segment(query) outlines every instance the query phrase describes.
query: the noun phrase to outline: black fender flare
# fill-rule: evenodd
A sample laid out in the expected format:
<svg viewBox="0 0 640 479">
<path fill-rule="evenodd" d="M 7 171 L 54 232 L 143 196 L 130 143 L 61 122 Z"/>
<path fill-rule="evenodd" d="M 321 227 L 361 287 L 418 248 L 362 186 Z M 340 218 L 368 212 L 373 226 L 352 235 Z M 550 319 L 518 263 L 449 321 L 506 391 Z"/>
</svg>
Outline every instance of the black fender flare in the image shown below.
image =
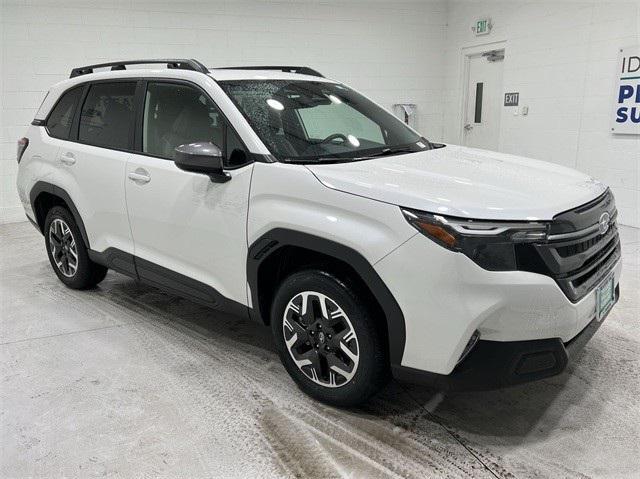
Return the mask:
<svg viewBox="0 0 640 479">
<path fill-rule="evenodd" d="M 376 298 L 380 305 L 386 317 L 390 356 L 391 364 L 400 364 L 403 356 L 406 338 L 406 330 L 404 317 L 402 311 L 394 297 L 368 260 L 354 249 L 331 240 L 298 231 L 281 228 L 275 228 L 264 234 L 250 245 L 247 258 L 247 281 L 250 286 L 252 307 L 250 313 L 252 319 L 265 323 L 269 312 L 260 311 L 260 306 L 258 286 L 258 276 L 261 263 L 283 246 L 293 246 L 308 249 L 337 259 L 351 266 Z"/>
<path fill-rule="evenodd" d="M 68 193 L 63 189 L 53 184 L 43 181 L 38 181 L 33 186 L 29 194 L 31 206 L 37 221 L 37 211 L 35 205 L 36 200 L 40 194 L 44 192 L 60 198 L 65 202 L 74 218 L 79 228 L 84 242 L 87 249 L 90 249 L 89 239 L 82 219 L 73 201 Z M 45 234 L 40 227 L 39 222 L 37 226 L 41 229 L 41 233 Z"/>
</svg>

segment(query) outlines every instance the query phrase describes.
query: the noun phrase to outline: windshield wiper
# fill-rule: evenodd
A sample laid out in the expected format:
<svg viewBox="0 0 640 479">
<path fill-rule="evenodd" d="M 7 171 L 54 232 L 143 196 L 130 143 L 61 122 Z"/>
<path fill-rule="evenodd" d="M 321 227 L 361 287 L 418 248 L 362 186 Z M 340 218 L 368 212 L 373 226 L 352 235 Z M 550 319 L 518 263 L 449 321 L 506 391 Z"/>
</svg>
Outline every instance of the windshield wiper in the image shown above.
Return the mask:
<svg viewBox="0 0 640 479">
<path fill-rule="evenodd" d="M 404 146 L 406 147 L 386 148 L 379 152 L 368 155 L 362 157 L 354 158 L 356 160 L 368 159 L 371 158 L 387 156 L 398 154 L 410 153 L 414 153 L 420 151 L 408 146 Z"/>
<path fill-rule="evenodd" d="M 337 163 L 341 162 L 350 161 L 355 158 L 335 157 L 313 157 L 311 158 L 283 158 L 279 161 L 286 163 L 300 164 L 315 163 Z"/>
<path fill-rule="evenodd" d="M 411 153 L 420 152 L 411 146 L 400 146 L 402 147 L 388 148 L 384 148 L 382 151 L 359 157 L 314 157 L 301 159 L 295 158 L 284 158 L 279 161 L 287 163 L 307 164 L 308 163 L 337 163 L 359 161 L 380 157 L 398 154 Z"/>
</svg>

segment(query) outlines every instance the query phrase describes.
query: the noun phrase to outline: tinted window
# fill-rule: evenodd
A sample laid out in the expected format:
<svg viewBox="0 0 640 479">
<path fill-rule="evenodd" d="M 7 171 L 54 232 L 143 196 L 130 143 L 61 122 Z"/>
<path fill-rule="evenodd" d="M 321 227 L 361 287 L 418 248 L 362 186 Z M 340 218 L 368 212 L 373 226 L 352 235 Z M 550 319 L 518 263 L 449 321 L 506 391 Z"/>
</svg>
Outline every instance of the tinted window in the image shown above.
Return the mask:
<svg viewBox="0 0 640 479">
<path fill-rule="evenodd" d="M 167 83 L 149 83 L 146 95 L 143 124 L 143 152 L 156 156 L 170 159 L 174 158 L 176 146 L 201 141 L 212 142 L 224 150 L 224 136 L 225 132 L 223 116 L 215 105 L 201 92 L 189 86 Z"/>
<path fill-rule="evenodd" d="M 129 145 L 129 136 L 132 131 L 134 116 L 134 98 L 136 82 L 118 82 L 116 83 L 101 83 L 92 85 L 82 108 L 80 122 L 80 126 L 78 139 L 83 143 L 117 149 L 127 149 Z"/>
<path fill-rule="evenodd" d="M 69 91 L 63 95 L 51 113 L 47 121 L 47 130 L 52 137 L 68 140 L 76 107 L 82 93 L 83 87 L 79 87 Z"/>
</svg>

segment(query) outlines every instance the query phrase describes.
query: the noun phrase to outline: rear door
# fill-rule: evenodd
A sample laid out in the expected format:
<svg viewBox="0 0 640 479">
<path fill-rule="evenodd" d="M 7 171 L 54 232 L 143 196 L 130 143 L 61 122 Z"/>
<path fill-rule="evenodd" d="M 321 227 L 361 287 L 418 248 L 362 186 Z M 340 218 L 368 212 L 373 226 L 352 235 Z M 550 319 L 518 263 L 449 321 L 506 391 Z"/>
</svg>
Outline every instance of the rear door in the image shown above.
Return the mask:
<svg viewBox="0 0 640 479">
<path fill-rule="evenodd" d="M 197 86 L 185 82 L 158 80 L 145 82 L 144 93 L 140 99 L 140 116 L 137 131 L 141 133 L 136 145 L 139 153 L 132 155 L 127 167 L 126 192 L 130 224 L 134 239 L 137 271 L 141 279 L 196 299 L 215 307 L 228 300 L 246 305 L 246 226 L 249 192 L 252 168 L 246 149 L 219 109 L 207 94 Z M 210 141 L 220 147 L 227 157 L 227 167 L 232 179 L 225 183 L 213 183 L 207 175 L 186 172 L 177 168 L 173 161 L 175 147 L 198 141 Z"/>
<path fill-rule="evenodd" d="M 132 149 L 134 120 L 134 102 L 137 80 L 98 82 L 84 86 L 80 110 L 75 119 L 69 141 L 62 142 L 58 154 L 58 160 L 64 174 L 76 190 L 71 194 L 83 220 L 92 250 L 102 252 L 109 247 L 133 254 L 133 241 L 128 222 L 124 186 L 126 163 Z"/>
</svg>

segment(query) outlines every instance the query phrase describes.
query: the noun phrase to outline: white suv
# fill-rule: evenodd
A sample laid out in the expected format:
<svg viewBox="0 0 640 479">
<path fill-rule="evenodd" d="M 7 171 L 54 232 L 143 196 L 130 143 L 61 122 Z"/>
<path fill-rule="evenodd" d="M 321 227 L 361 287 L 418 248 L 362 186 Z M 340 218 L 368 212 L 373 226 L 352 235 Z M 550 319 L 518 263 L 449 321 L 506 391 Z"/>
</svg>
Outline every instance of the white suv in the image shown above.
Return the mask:
<svg viewBox="0 0 640 479">
<path fill-rule="evenodd" d="M 109 268 L 204 304 L 270 325 L 283 364 L 301 389 L 324 402 L 345 406 L 365 401 L 391 377 L 426 382 L 440 388 L 491 388 L 556 375 L 565 368 L 569 355 L 591 337 L 618 298 L 621 265 L 614 199 L 608 188 L 588 176 L 560 166 L 495 152 L 432 143 L 363 95 L 306 67 L 251 67 L 208 69 L 195 60 L 168 59 L 121 62 L 75 68 L 70 78 L 52 87 L 18 148 L 18 191 L 28 217 L 44 235 L 47 252 L 56 275 L 70 288 L 85 289 L 100 283 Z M 162 64 L 162 68 L 126 69 L 134 64 Z"/>
</svg>

